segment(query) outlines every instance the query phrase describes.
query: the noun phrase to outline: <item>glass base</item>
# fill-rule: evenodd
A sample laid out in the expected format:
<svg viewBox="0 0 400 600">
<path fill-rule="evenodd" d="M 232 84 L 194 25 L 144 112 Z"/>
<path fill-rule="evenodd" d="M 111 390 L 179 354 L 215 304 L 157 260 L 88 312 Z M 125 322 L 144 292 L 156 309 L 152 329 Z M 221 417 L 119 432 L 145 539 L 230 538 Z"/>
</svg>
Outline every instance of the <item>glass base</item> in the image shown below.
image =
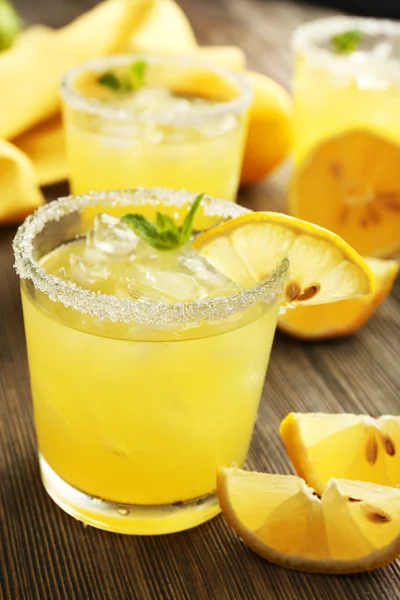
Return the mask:
<svg viewBox="0 0 400 600">
<path fill-rule="evenodd" d="M 197 499 L 180 503 L 156 506 L 117 504 L 88 495 L 76 489 L 62 479 L 50 466 L 39 452 L 39 462 L 43 484 L 47 492 L 57 505 L 70 515 L 88 525 L 101 529 L 117 533 L 136 535 L 154 535 L 172 533 L 188 529 L 199 525 L 211 519 L 220 512 L 217 496 L 215 492 Z"/>
</svg>

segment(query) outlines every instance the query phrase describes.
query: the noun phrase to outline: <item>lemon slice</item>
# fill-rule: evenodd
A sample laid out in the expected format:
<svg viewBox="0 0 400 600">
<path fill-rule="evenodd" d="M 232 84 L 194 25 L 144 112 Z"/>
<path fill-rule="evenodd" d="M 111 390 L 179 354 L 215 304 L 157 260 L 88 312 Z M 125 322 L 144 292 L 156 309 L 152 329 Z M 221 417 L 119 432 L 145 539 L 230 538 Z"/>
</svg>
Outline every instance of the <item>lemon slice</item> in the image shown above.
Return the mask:
<svg viewBox="0 0 400 600">
<path fill-rule="evenodd" d="M 382 416 L 376 419 L 366 415 L 309 413 L 309 414 L 291 413 L 281 422 L 280 433 L 291 460 L 298 474 L 321 495 L 331 477 L 361 480 L 394 487 L 400 484 L 400 417 Z"/>
<path fill-rule="evenodd" d="M 370 267 L 375 277 L 375 292 L 361 297 L 342 300 L 328 306 L 324 305 L 299 307 L 293 311 L 288 311 L 280 317 L 278 327 L 286 333 L 300 339 L 309 340 L 316 340 L 340 337 L 350 335 L 366 324 L 378 307 L 389 295 L 395 281 L 399 268 L 398 261 L 367 258 L 365 260 Z"/>
<path fill-rule="evenodd" d="M 321 500 L 302 479 L 294 476 L 265 474 L 245 471 L 233 467 L 219 469 L 218 478 L 218 497 L 226 520 L 246 544 L 263 557 L 276 564 L 291 569 L 321 573 L 346 573 L 367 571 L 386 565 L 400 555 L 400 490 L 368 483 L 331 478 Z"/>
<path fill-rule="evenodd" d="M 374 292 L 374 276 L 368 265 L 350 246 L 334 233 L 317 226 L 283 214 L 268 212 L 249 212 L 205 232 L 194 241 L 193 247 L 215 267 L 237 283 L 245 287 L 251 287 L 272 273 L 277 264 L 286 256 L 290 262 L 290 272 L 283 295 L 283 304 L 294 306 L 327 303 Z"/>
</svg>

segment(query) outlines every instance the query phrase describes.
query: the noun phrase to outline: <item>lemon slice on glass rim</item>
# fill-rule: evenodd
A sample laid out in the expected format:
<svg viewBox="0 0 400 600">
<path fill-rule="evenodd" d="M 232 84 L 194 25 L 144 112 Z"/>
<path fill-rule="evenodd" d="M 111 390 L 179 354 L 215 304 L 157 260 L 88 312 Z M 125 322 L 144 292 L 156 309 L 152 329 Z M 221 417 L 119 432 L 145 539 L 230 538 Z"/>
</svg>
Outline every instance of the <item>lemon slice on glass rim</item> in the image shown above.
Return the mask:
<svg viewBox="0 0 400 600">
<path fill-rule="evenodd" d="M 389 295 L 395 282 L 399 269 L 399 264 L 396 260 L 364 258 L 374 274 L 375 282 L 375 292 L 364 296 L 346 299 L 327 305 L 316 305 L 299 307 L 294 311 L 288 311 L 279 318 L 278 328 L 287 334 L 302 340 L 315 340 L 328 339 L 346 336 L 354 333 L 367 323 L 377 309 Z"/>
<path fill-rule="evenodd" d="M 249 212 L 204 232 L 193 242 L 192 247 L 212 264 L 217 269 L 241 286 L 250 288 L 271 274 L 279 262 L 285 258 L 289 258 L 290 270 L 283 293 L 282 304 L 284 308 L 305 305 L 323 304 L 373 293 L 375 286 L 374 275 L 365 260 L 343 240 L 335 234 L 316 225 L 283 214 L 272 212 Z"/>
</svg>

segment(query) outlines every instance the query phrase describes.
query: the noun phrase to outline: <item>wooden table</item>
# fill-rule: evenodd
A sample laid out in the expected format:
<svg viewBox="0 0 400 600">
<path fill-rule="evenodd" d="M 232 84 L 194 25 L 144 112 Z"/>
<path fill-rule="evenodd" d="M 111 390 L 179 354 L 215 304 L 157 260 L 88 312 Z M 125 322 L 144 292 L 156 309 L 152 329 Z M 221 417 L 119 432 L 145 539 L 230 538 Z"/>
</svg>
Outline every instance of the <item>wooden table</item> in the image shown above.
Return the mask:
<svg viewBox="0 0 400 600">
<path fill-rule="evenodd" d="M 13 270 L 10 244 L 14 234 L 14 228 L 0 230 L 0 596 L 1 600 L 78 600 L 270 600 L 357 600 L 400 599 L 400 562 L 374 573 L 344 577 L 314 576 L 286 571 L 264 561 L 247 549 L 230 530 L 221 516 L 191 531 L 162 537 L 132 537 L 116 535 L 85 527 L 61 511 L 49 498 L 41 485 L 37 463 L 22 319 L 17 278 Z M 301 343 L 277 334 L 249 458 L 249 467 L 265 471 L 290 472 L 290 465 L 278 435 L 278 423 L 290 411 L 366 412 L 375 415 L 399 412 L 400 368 L 400 287 L 399 281 L 390 298 L 366 327 L 351 339 L 319 344 Z M 251 0 L 182 0 L 181 4 L 190 18 L 201 42 L 212 44 L 238 44 L 246 50 L 251 67 L 266 72 L 285 85 L 290 84 L 291 56 L 288 42 L 291 31 L 300 22 L 330 11 L 290 2 Z M 27 22 L 42 22 L 54 26 L 62 25 L 96 2 L 89 0 L 18 0 L 17 4 Z M 282 208 L 284 171 L 276 177 L 241 194 L 241 202 L 252 208 Z M 66 192 L 65 184 L 47 190 L 48 197 L 53 198 Z"/>
</svg>

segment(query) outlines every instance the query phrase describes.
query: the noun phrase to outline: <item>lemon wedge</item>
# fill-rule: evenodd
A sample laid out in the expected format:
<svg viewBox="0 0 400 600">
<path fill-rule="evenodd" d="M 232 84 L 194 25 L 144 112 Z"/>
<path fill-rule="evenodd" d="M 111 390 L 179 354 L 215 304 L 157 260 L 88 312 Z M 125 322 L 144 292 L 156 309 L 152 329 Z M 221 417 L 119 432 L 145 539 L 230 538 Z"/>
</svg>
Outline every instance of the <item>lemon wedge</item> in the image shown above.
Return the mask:
<svg viewBox="0 0 400 600">
<path fill-rule="evenodd" d="M 245 471 L 232 467 L 219 469 L 218 478 L 218 497 L 225 519 L 247 545 L 264 558 L 283 567 L 296 570 L 332 574 L 341 574 L 371 570 L 386 565 L 400 555 L 400 490 L 368 483 L 338 479 L 330 480 L 321 498 L 300 478 L 287 475 L 273 475 Z"/>
<path fill-rule="evenodd" d="M 400 485 L 400 417 L 385 415 L 375 419 L 367 415 L 308 413 L 291 413 L 281 422 L 280 433 L 291 460 L 298 474 L 321 495 L 331 477 L 361 480 L 394 487 Z"/>
</svg>

